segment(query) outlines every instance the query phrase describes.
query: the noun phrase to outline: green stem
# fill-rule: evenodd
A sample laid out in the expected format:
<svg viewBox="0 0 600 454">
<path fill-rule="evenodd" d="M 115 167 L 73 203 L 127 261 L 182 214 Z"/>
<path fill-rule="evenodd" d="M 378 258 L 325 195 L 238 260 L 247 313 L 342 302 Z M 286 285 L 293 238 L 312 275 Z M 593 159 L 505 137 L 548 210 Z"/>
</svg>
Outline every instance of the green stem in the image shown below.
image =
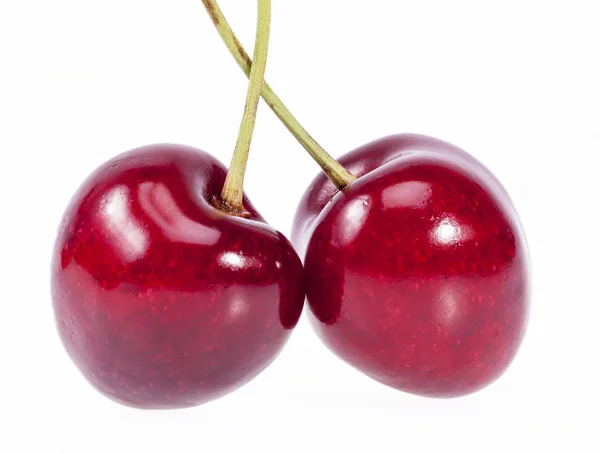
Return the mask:
<svg viewBox="0 0 600 454">
<path fill-rule="evenodd" d="M 318 164 L 329 178 L 341 189 L 357 179 L 352 174 L 326 152 L 295 118 L 271 88 L 265 80 L 262 90 L 262 96 L 271 109 L 303 147 Z M 250 77 L 254 66 L 259 63 L 255 59 L 255 65 L 252 61 L 231 28 L 220 8 L 215 0 L 201 0 L 225 44 L 236 61 L 246 75 Z"/>
<path fill-rule="evenodd" d="M 271 16 L 271 0 L 258 0 L 258 5 L 256 37 L 254 52 L 254 60 L 249 77 L 249 84 L 243 118 L 231 163 L 221 195 L 222 202 L 235 211 L 243 212 L 243 187 L 249 152 L 256 120 L 257 109 L 264 81 L 268 53 Z"/>
</svg>

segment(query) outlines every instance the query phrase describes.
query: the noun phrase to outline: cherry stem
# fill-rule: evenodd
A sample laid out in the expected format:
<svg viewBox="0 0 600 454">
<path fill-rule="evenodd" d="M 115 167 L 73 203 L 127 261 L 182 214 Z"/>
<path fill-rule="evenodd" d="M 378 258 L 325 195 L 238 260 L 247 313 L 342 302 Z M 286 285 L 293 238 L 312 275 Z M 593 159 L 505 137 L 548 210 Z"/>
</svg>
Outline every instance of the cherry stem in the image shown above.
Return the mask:
<svg viewBox="0 0 600 454">
<path fill-rule="evenodd" d="M 322 148 L 317 142 L 301 125 L 271 88 L 265 80 L 262 89 L 262 97 L 275 114 L 338 188 L 342 188 L 357 180 L 355 176 L 346 169 Z M 202 0 L 205 7 L 211 19 L 228 49 L 246 76 L 251 77 L 255 66 L 259 63 L 254 56 L 254 64 L 231 28 L 220 8 L 215 0 Z"/>
<path fill-rule="evenodd" d="M 244 212 L 243 201 L 243 187 L 249 152 L 256 121 L 257 110 L 263 85 L 267 61 L 270 33 L 271 11 L 271 0 L 257 0 L 258 6 L 256 36 L 254 52 L 254 63 L 250 71 L 248 88 L 244 112 L 231 164 L 221 194 L 221 199 L 229 208 L 240 212 Z"/>
</svg>

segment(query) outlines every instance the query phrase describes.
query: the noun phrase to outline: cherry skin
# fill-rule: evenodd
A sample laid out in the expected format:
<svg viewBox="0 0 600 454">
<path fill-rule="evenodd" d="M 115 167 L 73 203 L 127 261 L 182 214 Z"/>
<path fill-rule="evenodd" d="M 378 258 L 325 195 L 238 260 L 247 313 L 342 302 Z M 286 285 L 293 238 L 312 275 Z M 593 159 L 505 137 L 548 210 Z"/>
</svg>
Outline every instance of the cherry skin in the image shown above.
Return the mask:
<svg viewBox="0 0 600 454">
<path fill-rule="evenodd" d="M 80 188 L 70 203 L 59 230 L 52 261 L 52 297 L 59 333 L 70 356 L 90 383 L 113 400 L 137 408 L 178 408 L 194 406 L 222 396 L 252 379 L 270 364 L 280 351 L 300 317 L 304 301 L 304 282 L 301 262 L 287 239 L 268 225 L 247 199 L 244 203 L 248 218 L 226 214 L 213 206 L 224 184 L 227 169 L 207 153 L 184 146 L 156 145 L 134 150 L 114 158 L 95 171 Z"/>
<path fill-rule="evenodd" d="M 498 378 L 511 363 L 524 336 L 528 316 L 530 277 L 528 253 L 523 231 L 512 203 L 503 187 L 485 167 L 464 151 L 436 139 L 415 135 L 396 135 L 370 143 L 342 157 L 339 162 L 359 178 L 339 192 L 324 175 L 317 177 L 304 195 L 295 218 L 292 239 L 304 260 L 311 321 L 325 344 L 346 362 L 376 380 L 399 390 L 430 397 L 455 397 L 477 391 Z"/>
</svg>

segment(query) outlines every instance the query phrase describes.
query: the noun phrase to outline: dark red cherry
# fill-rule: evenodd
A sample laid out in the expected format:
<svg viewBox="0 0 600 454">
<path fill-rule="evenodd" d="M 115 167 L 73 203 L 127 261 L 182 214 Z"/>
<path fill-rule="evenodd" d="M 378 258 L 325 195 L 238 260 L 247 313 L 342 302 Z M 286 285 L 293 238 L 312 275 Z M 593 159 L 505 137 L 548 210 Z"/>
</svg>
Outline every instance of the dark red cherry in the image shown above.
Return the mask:
<svg viewBox="0 0 600 454">
<path fill-rule="evenodd" d="M 107 396 L 121 403 L 140 408 L 177 408 L 198 405 L 228 393 L 256 376 L 275 359 L 299 319 L 304 299 L 303 266 L 287 239 L 268 225 L 247 199 L 244 205 L 249 214 L 247 219 L 226 214 L 214 207 L 213 200 L 219 197 L 227 172 L 220 162 L 204 152 L 183 146 L 157 145 L 131 151 L 113 159 L 96 170 L 80 188 L 70 203 L 59 231 L 52 262 L 52 296 L 60 336 L 70 356 L 90 383 Z"/>
<path fill-rule="evenodd" d="M 337 355 L 372 378 L 397 389 L 426 396 L 453 397 L 477 391 L 498 378 L 513 360 L 524 336 L 528 312 L 530 277 L 528 253 L 523 231 L 512 203 L 503 187 L 485 167 L 464 151 L 436 139 L 414 135 L 397 135 L 373 142 L 342 157 L 340 162 L 359 178 L 339 193 L 324 175 L 316 177 L 301 202 L 294 222 L 293 241 L 304 258 L 308 301 L 314 326 L 322 339 Z"/>
</svg>

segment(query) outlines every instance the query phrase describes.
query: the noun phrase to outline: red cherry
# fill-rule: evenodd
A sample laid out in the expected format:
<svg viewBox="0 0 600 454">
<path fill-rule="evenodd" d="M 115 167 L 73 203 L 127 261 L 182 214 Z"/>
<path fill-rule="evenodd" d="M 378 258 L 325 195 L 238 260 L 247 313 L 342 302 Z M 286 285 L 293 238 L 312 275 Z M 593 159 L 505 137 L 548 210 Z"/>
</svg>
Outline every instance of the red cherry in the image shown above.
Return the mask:
<svg viewBox="0 0 600 454">
<path fill-rule="evenodd" d="M 113 159 L 94 172 L 77 192 L 66 211 L 55 246 L 52 268 L 52 295 L 59 333 L 68 352 L 85 377 L 100 391 L 118 402 L 141 408 L 178 408 L 201 404 L 233 390 L 253 378 L 275 359 L 297 322 L 303 306 L 304 292 L 302 265 L 288 240 L 268 225 L 246 199 L 247 219 L 226 214 L 214 207 L 211 201 L 220 195 L 227 171 L 219 161 L 204 152 L 183 146 L 157 145 L 131 151 Z"/>
<path fill-rule="evenodd" d="M 485 167 L 464 151 L 436 139 L 414 135 L 397 135 L 373 142 L 344 156 L 340 162 L 359 179 L 340 192 L 323 174 L 316 178 L 300 203 L 294 225 L 293 241 L 304 256 L 308 301 L 314 326 L 322 339 L 337 355 L 372 378 L 397 389 L 426 396 L 453 397 L 479 390 L 499 377 L 512 361 L 524 336 L 528 314 L 530 275 L 528 253 L 524 235 L 512 203 L 500 183 Z"/>
</svg>

